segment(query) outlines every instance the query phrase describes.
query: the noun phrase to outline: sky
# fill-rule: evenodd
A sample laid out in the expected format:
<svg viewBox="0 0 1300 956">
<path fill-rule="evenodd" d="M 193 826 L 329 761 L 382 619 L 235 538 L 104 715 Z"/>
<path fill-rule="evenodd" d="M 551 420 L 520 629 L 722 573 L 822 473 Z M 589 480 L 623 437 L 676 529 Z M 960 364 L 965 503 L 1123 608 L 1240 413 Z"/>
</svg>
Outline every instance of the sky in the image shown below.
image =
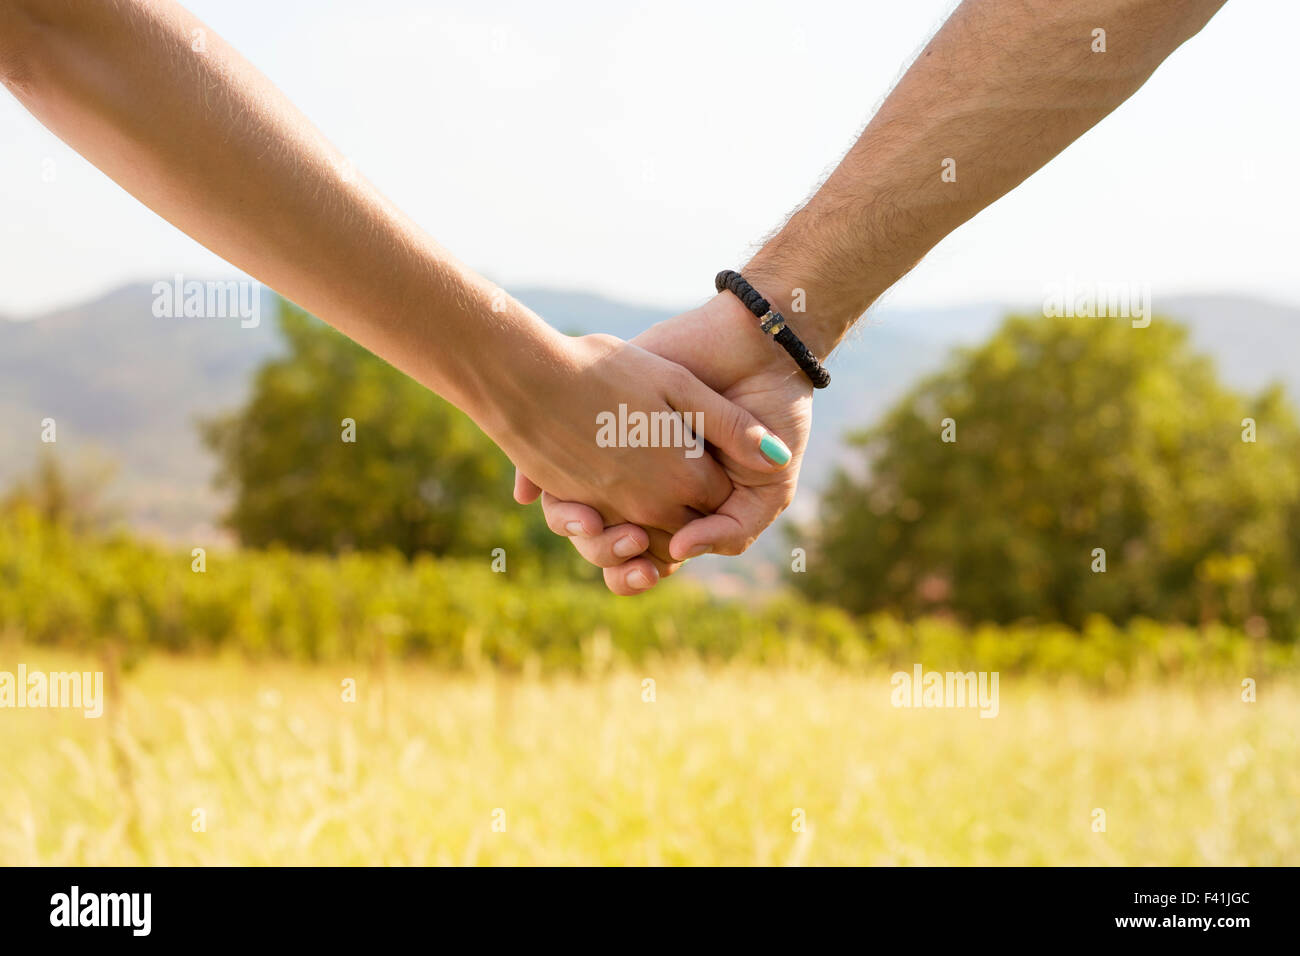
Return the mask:
<svg viewBox="0 0 1300 956">
<path fill-rule="evenodd" d="M 648 306 L 685 307 L 709 297 L 715 272 L 741 263 L 831 169 L 914 56 L 955 5 L 951 0 L 838 0 L 618 3 L 365 0 L 192 0 L 187 5 L 274 81 L 367 177 L 459 258 L 507 287 L 528 285 L 591 291 Z M 1292 0 L 1230 0 L 1205 29 L 1176 52 L 1134 97 L 1030 180 L 948 237 L 886 297 L 891 305 L 916 308 L 991 302 L 1019 305 L 1042 301 L 1045 287 L 1069 281 L 1149 283 L 1156 296 L 1205 292 L 1244 294 L 1300 305 L 1300 113 L 1299 4 Z M 0 315 L 21 316 L 84 300 L 131 281 L 239 276 L 234 269 L 146 209 L 49 133 L 6 93 L 0 91 Z"/>
</svg>

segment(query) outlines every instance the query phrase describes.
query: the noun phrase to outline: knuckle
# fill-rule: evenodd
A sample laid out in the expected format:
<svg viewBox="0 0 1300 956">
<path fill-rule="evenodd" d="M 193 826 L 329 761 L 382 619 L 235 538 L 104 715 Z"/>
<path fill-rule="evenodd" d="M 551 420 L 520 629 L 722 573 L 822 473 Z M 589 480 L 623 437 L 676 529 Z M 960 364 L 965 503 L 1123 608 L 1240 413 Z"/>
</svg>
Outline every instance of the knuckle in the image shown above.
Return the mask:
<svg viewBox="0 0 1300 956">
<path fill-rule="evenodd" d="M 729 444 L 738 444 L 743 437 L 748 423 L 748 416 L 735 404 L 727 403 L 722 420 L 717 424 L 722 431 L 713 442 L 720 445 L 724 440 Z"/>
<path fill-rule="evenodd" d="M 720 501 L 705 482 L 693 482 L 689 487 L 684 498 L 684 505 L 704 515 L 714 512 L 724 498 Z"/>
<path fill-rule="evenodd" d="M 688 521 L 688 514 L 684 506 L 672 504 L 667 504 L 649 508 L 648 523 L 649 525 L 666 531 L 673 534 Z"/>
<path fill-rule="evenodd" d="M 675 362 L 669 362 L 665 372 L 666 380 L 679 392 L 689 388 L 695 381 L 695 376 L 684 366 Z"/>
<path fill-rule="evenodd" d="M 755 539 L 751 536 L 741 534 L 718 541 L 714 548 L 713 553 L 725 556 L 737 556 L 744 553 L 753 543 Z"/>
<path fill-rule="evenodd" d="M 795 497 L 795 493 L 794 489 L 790 489 L 783 493 L 778 505 L 776 513 L 773 517 L 773 520 L 785 512 L 793 503 Z"/>
</svg>

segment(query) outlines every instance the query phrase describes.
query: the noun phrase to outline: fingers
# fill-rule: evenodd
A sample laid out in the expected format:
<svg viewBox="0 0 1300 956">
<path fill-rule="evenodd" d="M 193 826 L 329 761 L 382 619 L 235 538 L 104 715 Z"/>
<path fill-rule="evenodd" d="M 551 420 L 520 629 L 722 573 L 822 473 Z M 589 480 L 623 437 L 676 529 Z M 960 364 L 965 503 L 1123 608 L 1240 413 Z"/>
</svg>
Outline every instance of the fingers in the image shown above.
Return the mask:
<svg viewBox="0 0 1300 956">
<path fill-rule="evenodd" d="M 674 537 L 669 549 L 672 556 L 682 561 L 705 554 L 717 554 L 736 555 L 742 553 L 753 540 L 738 521 L 730 515 L 717 513 L 696 520 L 683 527 Z"/>
<path fill-rule="evenodd" d="M 660 580 L 660 573 L 652 559 L 645 556 L 632 559 L 622 564 L 604 569 L 604 578 L 607 586 L 615 595 L 628 596 L 643 593 L 653 587 Z"/>
<path fill-rule="evenodd" d="M 629 595 L 644 592 L 655 586 L 658 582 L 676 572 L 683 564 L 669 558 L 670 535 L 658 529 L 649 529 L 650 548 L 646 553 L 615 566 L 607 567 L 603 573 L 608 588 L 616 594 Z"/>
<path fill-rule="evenodd" d="M 648 530 L 628 522 L 604 528 L 600 513 L 589 506 L 574 502 L 564 502 L 547 492 L 542 492 L 543 513 L 549 529 L 561 536 L 569 538 L 580 555 L 591 563 L 601 567 L 612 567 L 644 554 L 653 564 L 660 578 L 668 576 L 676 571 L 680 563 L 670 557 L 671 534 L 657 529 Z"/>
<path fill-rule="evenodd" d="M 680 561 L 708 553 L 727 555 L 742 554 L 780 514 L 790 502 L 789 493 L 783 485 L 757 487 L 740 489 L 720 507 L 717 513 L 699 518 L 687 524 L 673 536 L 669 548 L 671 558 Z"/>
<path fill-rule="evenodd" d="M 628 596 L 645 592 L 681 568 L 681 562 L 671 559 L 671 534 L 657 529 L 647 530 L 629 522 L 604 528 L 602 516 L 597 510 L 581 503 L 562 501 L 539 487 L 516 469 L 514 497 L 520 504 L 528 504 L 540 497 L 546 522 L 551 531 L 570 540 L 582 558 L 604 570 L 606 586 L 617 595 Z M 682 523 L 692 520 L 689 515 L 698 513 L 683 509 L 687 516 Z"/>
<path fill-rule="evenodd" d="M 771 474 L 781 471 L 791 462 L 791 450 L 749 412 L 710 389 L 687 372 L 670 391 L 668 397 L 674 408 L 683 412 L 687 424 L 697 437 L 707 441 L 739 464 L 762 474 Z"/>
<path fill-rule="evenodd" d="M 526 505 L 536 500 L 543 490 L 517 469 L 514 487 L 514 497 L 517 503 Z"/>
<path fill-rule="evenodd" d="M 580 503 L 562 501 L 543 491 L 542 498 L 543 512 L 548 526 L 554 533 L 569 538 L 580 555 L 592 564 L 603 568 L 612 567 L 645 552 L 649 544 L 649 534 L 638 526 L 626 523 L 605 528 L 600 514 L 595 509 Z"/>
<path fill-rule="evenodd" d="M 667 576 L 674 572 L 680 564 L 671 557 L 670 548 L 672 533 L 656 528 L 648 528 L 649 544 L 646 555 L 654 561 L 661 577 Z M 697 517 L 699 513 L 694 513 L 683 525 Z"/>
<path fill-rule="evenodd" d="M 542 493 L 542 507 L 549 529 L 568 538 L 582 557 L 591 563 L 604 569 L 604 577 L 607 587 L 616 595 L 629 596 L 647 591 L 664 578 L 676 572 L 681 565 L 669 558 L 670 535 L 656 529 L 648 532 L 638 526 L 626 523 L 604 528 L 601 517 L 596 510 L 580 503 L 560 501 L 548 493 Z"/>
<path fill-rule="evenodd" d="M 589 506 L 580 503 L 562 501 L 547 492 L 541 492 L 543 515 L 550 530 L 561 536 L 587 538 L 598 535 L 604 530 L 604 522 L 599 512 Z"/>
</svg>

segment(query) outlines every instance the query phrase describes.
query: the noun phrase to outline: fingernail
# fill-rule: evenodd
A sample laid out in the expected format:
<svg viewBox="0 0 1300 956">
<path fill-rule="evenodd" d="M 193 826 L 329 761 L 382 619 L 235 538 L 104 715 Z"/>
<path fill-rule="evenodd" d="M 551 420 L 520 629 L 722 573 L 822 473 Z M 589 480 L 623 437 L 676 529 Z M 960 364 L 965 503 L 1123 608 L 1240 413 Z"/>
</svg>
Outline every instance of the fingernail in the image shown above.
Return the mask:
<svg viewBox="0 0 1300 956">
<path fill-rule="evenodd" d="M 765 432 L 760 442 L 760 449 L 764 456 L 778 466 L 783 466 L 789 463 L 792 457 L 789 449 L 780 439 L 773 435 Z"/>
<path fill-rule="evenodd" d="M 568 535 L 581 535 L 585 536 L 585 530 L 583 524 L 579 521 L 571 521 L 565 524 L 565 529 Z"/>
<path fill-rule="evenodd" d="M 636 539 L 630 535 L 625 535 L 616 541 L 612 549 L 613 553 L 619 557 L 629 557 L 639 553 L 641 548 Z"/>
<path fill-rule="evenodd" d="M 643 570 L 637 569 L 629 573 L 626 580 L 628 585 L 636 590 L 645 590 L 652 586 L 653 582 Z"/>
<path fill-rule="evenodd" d="M 703 544 L 694 547 L 684 556 L 682 560 L 687 560 L 711 552 L 711 545 Z"/>
</svg>

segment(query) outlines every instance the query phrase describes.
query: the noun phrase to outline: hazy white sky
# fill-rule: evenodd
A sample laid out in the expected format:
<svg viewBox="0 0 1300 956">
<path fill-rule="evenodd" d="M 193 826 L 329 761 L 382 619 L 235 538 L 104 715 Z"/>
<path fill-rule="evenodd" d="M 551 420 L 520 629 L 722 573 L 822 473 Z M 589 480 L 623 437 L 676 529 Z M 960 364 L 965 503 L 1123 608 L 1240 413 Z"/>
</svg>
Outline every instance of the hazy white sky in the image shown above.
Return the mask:
<svg viewBox="0 0 1300 956">
<path fill-rule="evenodd" d="M 369 178 L 461 258 L 502 283 L 586 289 L 648 304 L 683 306 L 707 297 L 716 270 L 735 264 L 798 203 L 837 159 L 909 61 L 954 5 L 950 0 L 744 0 L 663 0 L 638 6 L 595 2 L 193 0 L 187 5 L 275 81 Z M 1300 304 L 1300 185 L 1297 181 L 1300 6 L 1295 0 L 1231 0 L 1205 30 L 1176 53 L 1135 97 L 1035 177 L 947 239 L 889 296 L 892 304 L 918 306 L 994 300 L 1017 304 L 1041 301 L 1045 285 L 1067 280 L 1149 282 L 1159 295 L 1203 291 L 1243 292 Z M 24 314 L 91 296 L 127 281 L 233 275 L 235 270 L 149 212 L 41 127 L 9 95 L 0 93 L 0 313 Z"/>
</svg>

